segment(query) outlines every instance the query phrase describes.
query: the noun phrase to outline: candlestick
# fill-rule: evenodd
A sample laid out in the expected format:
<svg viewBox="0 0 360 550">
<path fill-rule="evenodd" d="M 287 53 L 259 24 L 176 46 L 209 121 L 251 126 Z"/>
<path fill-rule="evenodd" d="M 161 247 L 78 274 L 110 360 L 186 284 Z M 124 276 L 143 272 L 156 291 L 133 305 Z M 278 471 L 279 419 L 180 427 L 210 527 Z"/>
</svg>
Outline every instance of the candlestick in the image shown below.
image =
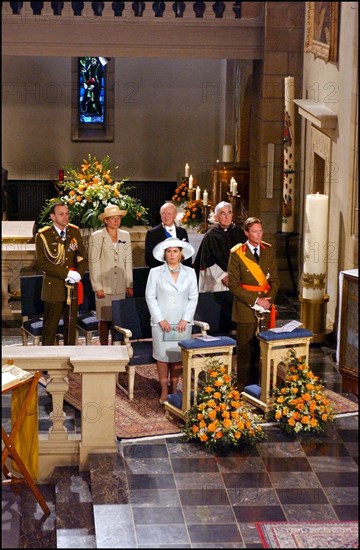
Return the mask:
<svg viewBox="0 0 360 550">
<path fill-rule="evenodd" d="M 63 182 L 64 178 L 64 171 L 63 169 L 59 169 L 58 176 L 58 178 L 59 182 Z"/>
<path fill-rule="evenodd" d="M 203 204 L 205 207 L 208 203 L 208 193 L 206 189 L 203 194 Z"/>
<path fill-rule="evenodd" d="M 305 208 L 304 245 L 303 284 L 303 298 L 308 299 L 319 299 L 324 298 L 326 282 L 326 271 L 328 220 L 328 195 L 314 194 L 307 195 Z"/>
<path fill-rule="evenodd" d="M 195 189 L 194 191 L 193 187 L 192 189 L 188 189 L 188 198 L 189 202 L 192 202 L 193 201 L 193 197 Z"/>
<path fill-rule="evenodd" d="M 196 194 L 195 198 L 196 200 L 200 200 L 200 195 L 201 191 L 199 186 L 197 186 L 196 190 Z"/>
<path fill-rule="evenodd" d="M 237 189 L 238 185 L 235 179 L 233 183 L 232 195 L 235 196 L 237 195 Z"/>
<path fill-rule="evenodd" d="M 202 234 L 205 233 L 208 229 L 208 218 L 209 214 L 210 206 L 206 204 L 203 204 L 202 211 L 202 222 L 201 227 L 198 232 Z"/>
<path fill-rule="evenodd" d="M 190 168 L 188 163 L 186 163 L 185 168 L 185 177 L 188 178 L 189 176 L 189 172 Z"/>
<path fill-rule="evenodd" d="M 189 180 L 189 189 L 193 189 L 193 177 L 194 176 L 190 175 Z"/>
<path fill-rule="evenodd" d="M 232 193 L 228 192 L 227 191 L 228 202 L 231 204 L 233 216 L 233 219 L 235 219 L 236 202 L 236 198 Z"/>
</svg>

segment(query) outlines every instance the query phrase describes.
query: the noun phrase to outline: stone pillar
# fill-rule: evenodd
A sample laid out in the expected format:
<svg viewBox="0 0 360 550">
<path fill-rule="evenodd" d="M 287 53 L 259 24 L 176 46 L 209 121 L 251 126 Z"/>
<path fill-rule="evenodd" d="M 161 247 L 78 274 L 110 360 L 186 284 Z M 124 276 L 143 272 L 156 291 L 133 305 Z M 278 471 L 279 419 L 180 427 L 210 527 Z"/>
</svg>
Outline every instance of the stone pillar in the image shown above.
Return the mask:
<svg viewBox="0 0 360 550">
<path fill-rule="evenodd" d="M 126 346 L 109 346 L 105 349 L 100 346 L 84 346 L 77 348 L 76 355 L 70 355 L 70 361 L 74 368 L 74 373 L 81 373 L 82 383 L 82 404 L 81 413 L 82 417 L 81 428 L 82 439 L 79 451 L 79 470 L 84 470 L 88 468 L 88 453 L 96 453 L 117 452 L 117 446 L 115 430 L 116 398 L 116 384 L 118 373 L 124 371 L 129 360 Z"/>
</svg>

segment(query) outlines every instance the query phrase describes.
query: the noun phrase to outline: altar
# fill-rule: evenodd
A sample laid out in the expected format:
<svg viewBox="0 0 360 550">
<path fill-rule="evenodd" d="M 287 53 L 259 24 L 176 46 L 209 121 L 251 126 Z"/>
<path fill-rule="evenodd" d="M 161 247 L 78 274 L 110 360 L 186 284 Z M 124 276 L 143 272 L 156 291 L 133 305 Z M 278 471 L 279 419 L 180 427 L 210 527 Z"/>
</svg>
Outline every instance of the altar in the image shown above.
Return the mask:
<svg viewBox="0 0 360 550">
<path fill-rule="evenodd" d="M 35 269 L 35 247 L 33 235 L 35 221 L 2 221 L 2 317 L 5 319 L 13 318 L 13 314 L 9 305 L 9 299 L 10 295 L 20 297 L 20 271 L 24 268 Z"/>
</svg>

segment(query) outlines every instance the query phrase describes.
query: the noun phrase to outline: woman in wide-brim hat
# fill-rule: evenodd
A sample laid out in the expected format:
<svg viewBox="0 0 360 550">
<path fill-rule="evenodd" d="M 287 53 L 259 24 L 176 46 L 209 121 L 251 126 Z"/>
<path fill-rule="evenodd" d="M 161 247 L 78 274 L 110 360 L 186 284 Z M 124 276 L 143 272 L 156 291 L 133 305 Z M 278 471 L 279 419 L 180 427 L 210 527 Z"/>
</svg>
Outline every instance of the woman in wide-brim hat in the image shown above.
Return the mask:
<svg viewBox="0 0 360 550">
<path fill-rule="evenodd" d="M 164 264 L 150 270 L 145 294 L 151 317 L 153 350 L 153 356 L 156 361 L 161 389 L 160 403 L 162 404 L 166 401 L 168 393 L 176 393 L 178 381 L 182 368 L 180 347 L 178 345 L 178 340 L 191 338 L 193 321 L 198 299 L 198 291 L 196 274 L 194 268 L 183 265 L 182 261 L 191 257 L 194 253 L 194 249 L 190 243 L 174 238 L 168 238 L 156 245 L 153 251 L 153 256 Z"/>
<path fill-rule="evenodd" d="M 116 204 L 108 204 L 102 213 L 98 217 L 104 224 L 104 228 L 94 232 L 90 237 L 89 244 L 89 264 L 90 278 L 96 299 L 96 315 L 99 321 L 99 337 L 101 345 L 107 345 L 112 317 L 112 300 L 118 300 L 133 295 L 132 251 L 130 234 L 126 231 L 120 229 L 121 218 L 127 215 L 127 211 L 119 209 Z"/>
</svg>

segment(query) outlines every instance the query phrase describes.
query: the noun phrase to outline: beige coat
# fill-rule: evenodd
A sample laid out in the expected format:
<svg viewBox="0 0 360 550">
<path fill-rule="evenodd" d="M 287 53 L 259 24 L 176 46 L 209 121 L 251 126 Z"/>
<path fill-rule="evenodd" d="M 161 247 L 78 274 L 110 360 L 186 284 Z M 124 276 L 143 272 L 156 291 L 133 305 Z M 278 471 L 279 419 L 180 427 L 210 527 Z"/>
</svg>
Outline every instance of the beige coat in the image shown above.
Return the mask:
<svg viewBox="0 0 360 550">
<path fill-rule="evenodd" d="M 123 294 L 125 297 L 126 288 L 133 288 L 133 273 L 131 240 L 130 235 L 127 231 L 118 229 L 118 243 L 113 243 L 106 229 L 106 227 L 95 232 L 90 236 L 89 247 L 89 268 L 91 284 L 94 291 L 103 290 L 105 294 Z"/>
</svg>

